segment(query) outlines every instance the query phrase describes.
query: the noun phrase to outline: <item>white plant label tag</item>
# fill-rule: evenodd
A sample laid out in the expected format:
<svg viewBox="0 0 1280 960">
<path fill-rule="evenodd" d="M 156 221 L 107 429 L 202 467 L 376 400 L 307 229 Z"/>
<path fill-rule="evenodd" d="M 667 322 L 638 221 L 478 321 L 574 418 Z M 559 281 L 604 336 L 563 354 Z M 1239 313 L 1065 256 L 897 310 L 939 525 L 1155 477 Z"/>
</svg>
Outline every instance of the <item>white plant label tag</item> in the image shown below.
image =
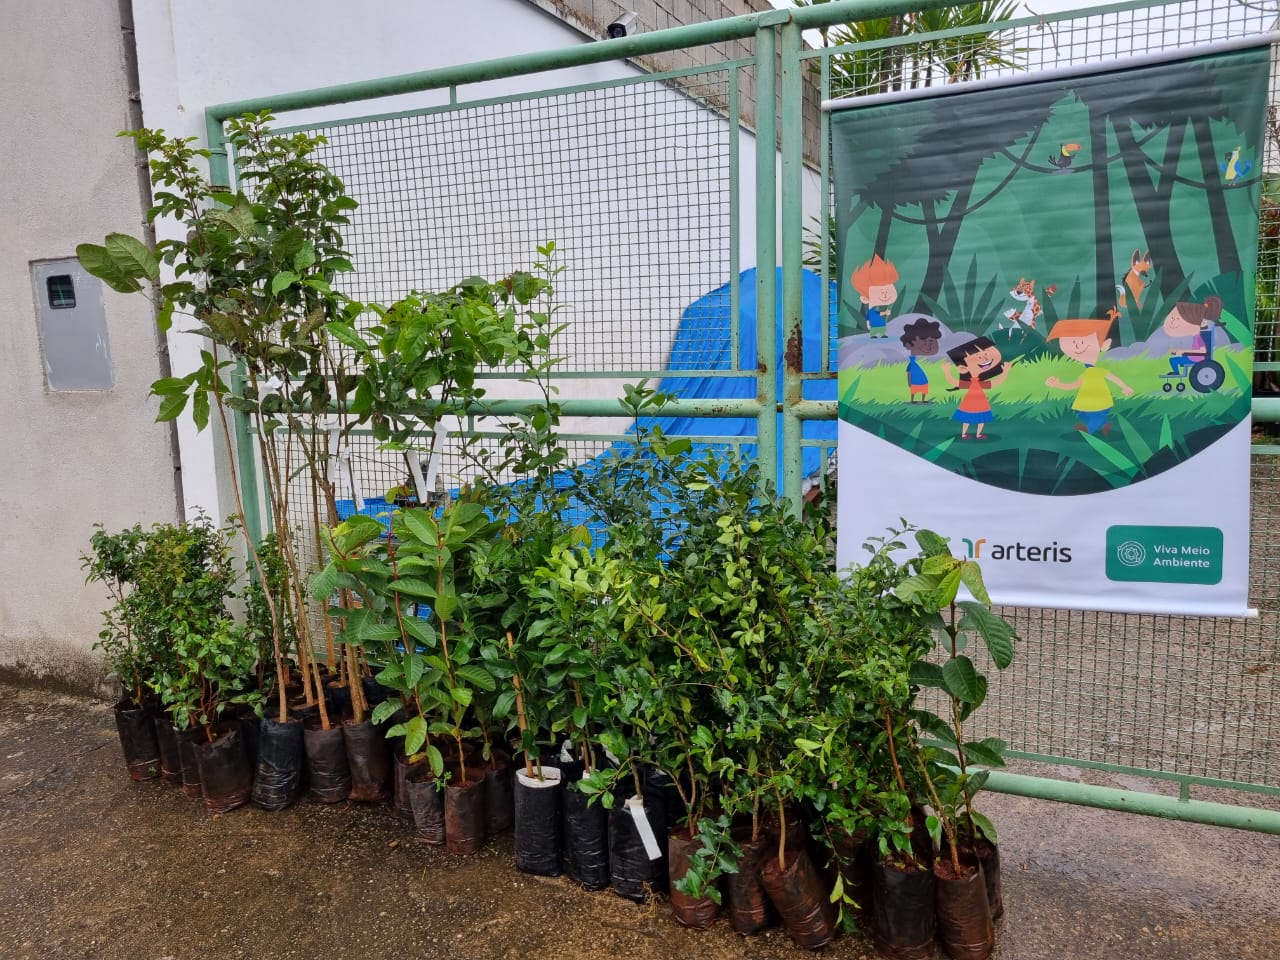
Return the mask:
<svg viewBox="0 0 1280 960">
<path fill-rule="evenodd" d="M 643 800 L 640 796 L 633 796 L 624 802 L 636 826 L 637 831 L 645 848 L 646 853 L 650 860 L 656 860 L 661 859 L 662 853 L 651 825 L 648 820 Z"/>
</svg>

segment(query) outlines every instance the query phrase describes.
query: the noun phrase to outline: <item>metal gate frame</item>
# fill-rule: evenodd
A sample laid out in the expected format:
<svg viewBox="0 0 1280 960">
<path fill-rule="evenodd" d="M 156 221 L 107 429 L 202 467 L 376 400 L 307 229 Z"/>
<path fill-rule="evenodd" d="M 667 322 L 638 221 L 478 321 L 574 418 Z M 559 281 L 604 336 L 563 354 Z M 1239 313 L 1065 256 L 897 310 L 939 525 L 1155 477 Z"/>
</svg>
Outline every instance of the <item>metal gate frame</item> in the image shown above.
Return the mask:
<svg viewBox="0 0 1280 960">
<path fill-rule="evenodd" d="M 782 462 L 782 492 L 796 510 L 800 510 L 802 426 L 805 421 L 836 419 L 836 403 L 803 399 L 803 382 L 811 377 L 834 378 L 833 358 L 824 354 L 825 374 L 805 374 L 800 367 L 800 350 L 785 349 L 781 392 L 778 388 L 773 360 L 778 329 L 774 319 L 780 301 L 784 344 L 795 345 L 803 335 L 801 278 L 804 235 L 803 189 L 805 165 L 804 77 L 817 63 L 824 99 L 830 93 L 830 56 L 855 48 L 812 50 L 803 46 L 802 31 L 946 6 L 942 0 L 841 0 L 813 7 L 764 12 L 570 48 L 215 105 L 205 110 L 212 182 L 228 186 L 231 182 L 224 124 L 227 119 L 266 108 L 278 113 L 371 100 L 413 92 L 448 91 L 448 106 L 410 113 L 468 109 L 484 104 L 561 92 L 568 88 L 488 101 L 460 99 L 458 88 L 487 81 L 632 58 L 732 40 L 753 39 L 757 104 L 779 103 L 779 110 L 756 110 L 756 180 L 757 341 L 758 371 L 734 371 L 734 376 L 755 375 L 758 396 L 739 400 L 674 400 L 663 409 L 664 415 L 755 418 L 762 477 L 773 477 Z M 1280 811 L 1191 799 L 1192 786 L 1212 786 L 1280 797 L 1280 782 L 1254 783 L 1068 757 L 1010 751 L 1016 757 L 1175 781 L 1180 786 L 1177 798 L 1136 790 L 1123 790 L 995 770 L 987 784 L 995 791 L 1280 834 Z M 244 499 L 252 531 L 261 533 L 260 494 L 254 440 L 245 417 L 237 415 L 236 432 Z M 1045 29 L 1087 17 L 1163 10 L 1180 4 L 1130 0 L 1102 7 L 1002 22 L 1000 28 Z M 627 416 L 617 401 L 566 399 L 562 404 L 565 416 Z M 1254 421 L 1280 422 L 1280 398 L 1253 399 Z M 822 116 L 819 165 L 824 196 L 829 198 L 828 123 Z M 989 24 L 908 38 L 908 42 L 955 39 L 992 29 Z M 1255 463 L 1280 455 L 1280 445 L 1254 445 Z M 499 399 L 486 405 L 494 413 L 521 409 L 521 401 Z M 731 228 L 732 262 L 736 266 L 739 226 L 736 200 Z M 737 91 L 733 84 L 728 118 L 738 130 Z M 693 71 L 675 71 L 646 78 L 673 81 Z M 735 344 L 738 288 L 736 267 L 733 273 Z M 1255 363 L 1255 370 L 1280 370 L 1280 362 Z M 876 41 L 856 48 L 873 49 L 896 41 Z M 780 290 L 770 265 L 782 267 Z M 737 167 L 733 164 L 733 196 L 737 196 Z M 1274 263 L 1266 282 L 1276 282 Z"/>
</svg>

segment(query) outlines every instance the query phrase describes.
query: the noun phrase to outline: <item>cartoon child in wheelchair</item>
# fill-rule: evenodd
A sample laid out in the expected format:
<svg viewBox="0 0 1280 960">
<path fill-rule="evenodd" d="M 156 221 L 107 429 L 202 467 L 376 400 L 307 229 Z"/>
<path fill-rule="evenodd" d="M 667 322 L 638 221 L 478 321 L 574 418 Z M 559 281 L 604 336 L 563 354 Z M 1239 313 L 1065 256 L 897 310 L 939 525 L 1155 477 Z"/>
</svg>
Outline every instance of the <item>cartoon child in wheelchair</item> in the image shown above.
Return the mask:
<svg viewBox="0 0 1280 960">
<path fill-rule="evenodd" d="M 1163 329 L 1169 336 L 1180 339 L 1191 338 L 1189 347 L 1173 349 L 1169 356 L 1170 372 L 1162 375 L 1164 393 L 1185 391 L 1187 384 L 1200 393 L 1209 393 L 1218 389 L 1225 380 L 1225 371 L 1222 365 L 1214 359 L 1214 327 L 1219 325 L 1224 302 L 1217 296 L 1209 296 L 1201 303 L 1190 301 L 1178 301 L 1164 320 Z"/>
</svg>

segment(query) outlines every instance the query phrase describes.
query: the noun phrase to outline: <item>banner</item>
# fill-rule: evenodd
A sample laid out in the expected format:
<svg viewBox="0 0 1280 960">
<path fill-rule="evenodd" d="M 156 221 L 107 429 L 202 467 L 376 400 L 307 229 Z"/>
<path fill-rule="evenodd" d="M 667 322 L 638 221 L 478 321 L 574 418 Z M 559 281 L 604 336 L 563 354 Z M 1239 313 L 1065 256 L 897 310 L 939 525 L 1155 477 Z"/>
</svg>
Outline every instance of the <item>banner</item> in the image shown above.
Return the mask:
<svg viewBox="0 0 1280 960">
<path fill-rule="evenodd" d="M 830 102 L 841 279 L 839 333 L 839 560 L 858 561 L 864 541 L 906 521 L 950 537 L 953 550 L 978 559 L 995 602 L 1042 607 L 1238 616 L 1247 614 L 1250 411 L 1258 215 L 1270 48 L 1263 39 L 1151 60 Z"/>
</svg>

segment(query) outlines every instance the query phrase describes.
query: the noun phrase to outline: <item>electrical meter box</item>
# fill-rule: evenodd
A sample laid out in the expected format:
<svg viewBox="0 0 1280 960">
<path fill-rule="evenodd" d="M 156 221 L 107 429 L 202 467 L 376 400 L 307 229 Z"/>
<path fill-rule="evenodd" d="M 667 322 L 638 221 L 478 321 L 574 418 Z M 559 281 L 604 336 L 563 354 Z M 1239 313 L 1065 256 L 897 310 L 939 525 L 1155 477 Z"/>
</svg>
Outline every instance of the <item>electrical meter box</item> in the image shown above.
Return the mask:
<svg viewBox="0 0 1280 960">
<path fill-rule="evenodd" d="M 88 274 L 75 258 L 32 262 L 31 267 L 41 348 L 47 386 L 50 391 L 99 391 L 112 389 L 114 379 L 101 281 Z"/>
</svg>

